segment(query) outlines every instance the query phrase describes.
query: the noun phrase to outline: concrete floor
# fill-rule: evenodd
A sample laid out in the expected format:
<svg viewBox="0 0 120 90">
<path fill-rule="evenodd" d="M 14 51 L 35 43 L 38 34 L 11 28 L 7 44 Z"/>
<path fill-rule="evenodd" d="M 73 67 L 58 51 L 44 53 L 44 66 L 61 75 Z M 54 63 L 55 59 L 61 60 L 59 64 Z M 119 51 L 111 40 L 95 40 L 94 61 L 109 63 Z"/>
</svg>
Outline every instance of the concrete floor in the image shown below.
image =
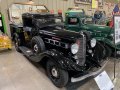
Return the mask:
<svg viewBox="0 0 120 90">
<path fill-rule="evenodd" d="M 46 75 L 46 74 L 43 68 L 38 64 L 34 64 L 32 63 L 21 54 L 17 52 L 13 49 L 12 51 L 0 51 L 0 90 L 99 90 L 96 83 L 95 83 L 94 79 L 88 79 L 80 82 L 74 83 L 70 83 L 64 88 L 60 89 L 54 86 L 51 81 L 50 81 Z M 120 66 L 119 60 L 117 60 L 116 71 L 116 79 L 114 81 L 115 89 L 113 90 L 120 90 L 120 74 L 119 70 Z M 112 81 L 113 79 L 113 59 L 110 60 L 105 68 Z"/>
</svg>

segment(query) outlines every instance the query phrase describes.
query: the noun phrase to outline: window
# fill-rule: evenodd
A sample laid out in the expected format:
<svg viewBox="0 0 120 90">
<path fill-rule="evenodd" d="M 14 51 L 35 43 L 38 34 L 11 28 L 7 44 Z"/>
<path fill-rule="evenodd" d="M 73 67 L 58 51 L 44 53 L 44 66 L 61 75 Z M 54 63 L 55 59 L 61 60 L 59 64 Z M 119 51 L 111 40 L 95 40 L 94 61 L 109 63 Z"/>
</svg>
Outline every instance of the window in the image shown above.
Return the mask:
<svg viewBox="0 0 120 90">
<path fill-rule="evenodd" d="M 68 24 L 75 25 L 79 23 L 79 19 L 75 17 L 71 17 L 69 18 L 68 19 Z"/>
</svg>

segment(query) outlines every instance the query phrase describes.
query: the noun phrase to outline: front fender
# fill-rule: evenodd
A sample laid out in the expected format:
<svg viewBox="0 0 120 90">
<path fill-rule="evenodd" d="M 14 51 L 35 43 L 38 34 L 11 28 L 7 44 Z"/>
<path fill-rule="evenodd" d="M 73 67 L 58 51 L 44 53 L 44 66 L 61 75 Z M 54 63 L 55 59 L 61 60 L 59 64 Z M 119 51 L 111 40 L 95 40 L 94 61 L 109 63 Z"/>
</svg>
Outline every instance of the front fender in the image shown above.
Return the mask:
<svg viewBox="0 0 120 90">
<path fill-rule="evenodd" d="M 44 62 L 43 60 L 45 59 L 43 58 L 46 58 L 53 61 L 56 65 L 57 64 L 58 67 L 62 69 L 68 69 L 66 66 L 67 59 L 58 51 L 54 50 L 50 50 L 45 52 L 41 55 L 41 59 L 39 59 Z"/>
<path fill-rule="evenodd" d="M 52 50 L 47 51 L 42 54 L 41 57 L 42 55 L 41 61 L 44 60 L 45 56 L 46 57 L 51 60 L 56 64 L 57 64 L 58 67 L 62 69 L 69 70 L 80 71 L 84 70 L 84 67 L 82 67 L 78 66 L 75 62 L 74 63 L 72 59 L 71 61 L 71 59 L 66 57 L 62 55 L 62 53 L 56 50 L 52 49 Z"/>
<path fill-rule="evenodd" d="M 115 49 L 120 49 L 117 45 L 117 47 L 115 47 L 114 41 L 112 41 L 106 38 L 102 37 L 95 37 L 97 41 L 102 42 L 106 44 L 112 48 L 114 49 L 117 48 Z"/>
</svg>

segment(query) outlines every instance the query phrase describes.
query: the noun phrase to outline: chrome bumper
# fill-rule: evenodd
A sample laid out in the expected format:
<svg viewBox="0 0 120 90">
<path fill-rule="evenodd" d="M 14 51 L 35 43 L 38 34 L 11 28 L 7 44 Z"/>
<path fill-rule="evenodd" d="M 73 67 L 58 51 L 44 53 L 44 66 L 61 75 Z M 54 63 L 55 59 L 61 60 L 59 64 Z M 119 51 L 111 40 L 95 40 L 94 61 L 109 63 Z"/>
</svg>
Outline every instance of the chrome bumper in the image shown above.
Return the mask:
<svg viewBox="0 0 120 90">
<path fill-rule="evenodd" d="M 78 82 L 90 77 L 95 76 L 101 73 L 108 62 L 110 60 L 106 60 L 108 61 L 105 61 L 101 68 L 98 70 L 98 69 L 95 71 L 90 72 L 90 73 L 80 77 L 75 78 L 73 77 L 71 78 L 71 82 Z"/>
</svg>

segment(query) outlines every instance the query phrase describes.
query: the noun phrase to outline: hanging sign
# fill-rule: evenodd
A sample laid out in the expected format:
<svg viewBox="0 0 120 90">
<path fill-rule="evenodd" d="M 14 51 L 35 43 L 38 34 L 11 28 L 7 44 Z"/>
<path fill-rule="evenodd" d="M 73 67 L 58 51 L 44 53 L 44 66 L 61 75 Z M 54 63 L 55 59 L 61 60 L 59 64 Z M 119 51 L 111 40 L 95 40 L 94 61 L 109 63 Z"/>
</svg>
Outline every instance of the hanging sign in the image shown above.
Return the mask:
<svg viewBox="0 0 120 90">
<path fill-rule="evenodd" d="M 96 0 L 92 0 L 92 7 L 93 9 L 98 8 L 98 1 Z"/>
<path fill-rule="evenodd" d="M 80 4 L 78 3 L 85 4 L 89 4 L 93 1 L 91 0 L 74 0 L 75 3 Z"/>
<path fill-rule="evenodd" d="M 75 4 L 92 4 L 92 0 L 74 0 Z M 105 0 L 95 0 L 98 1 L 98 5 L 101 6 L 103 6 L 103 1 Z"/>
<path fill-rule="evenodd" d="M 114 41 L 116 45 L 120 43 L 120 15 L 114 15 Z"/>
<path fill-rule="evenodd" d="M 111 80 L 106 72 L 107 71 L 104 71 L 96 77 L 94 78 L 100 90 L 113 90 L 114 86 Z"/>
</svg>

